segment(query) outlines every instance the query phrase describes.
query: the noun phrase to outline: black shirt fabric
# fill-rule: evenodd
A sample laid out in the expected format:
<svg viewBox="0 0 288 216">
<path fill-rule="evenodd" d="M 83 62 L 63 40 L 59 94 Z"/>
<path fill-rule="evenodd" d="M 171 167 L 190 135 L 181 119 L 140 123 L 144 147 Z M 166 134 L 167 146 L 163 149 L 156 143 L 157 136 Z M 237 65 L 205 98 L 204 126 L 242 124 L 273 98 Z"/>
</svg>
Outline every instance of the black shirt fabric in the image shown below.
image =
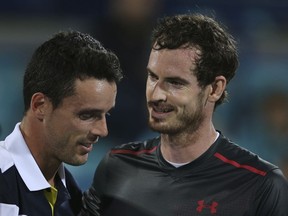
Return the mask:
<svg viewBox="0 0 288 216">
<path fill-rule="evenodd" d="M 35 191 L 30 191 L 25 184 L 17 170 L 15 166 L 13 166 L 4 173 L 0 172 L 0 216 L 14 216 L 18 215 L 37 216 L 72 216 L 76 215 L 80 212 L 81 206 L 81 200 L 82 194 L 80 189 L 73 178 L 69 171 L 65 167 L 66 183 L 66 188 L 63 184 L 59 177 L 56 178 L 56 186 L 58 193 L 56 202 L 54 208 L 54 214 L 52 214 L 51 208 L 45 196 L 43 190 Z M 19 213 L 14 214 L 15 211 L 5 211 L 5 215 L 1 213 L 1 208 L 5 208 L 10 207 L 17 207 Z M 31 178 L 33 178 L 33 174 L 31 174 Z"/>
<path fill-rule="evenodd" d="M 186 165 L 176 168 L 167 162 L 160 153 L 160 137 L 145 142 L 129 143 L 113 148 L 100 163 L 95 173 L 93 184 L 89 190 L 84 193 L 82 215 L 125 216 L 202 216 L 207 215 L 230 216 L 288 216 L 288 183 L 279 168 L 265 161 L 249 151 L 236 145 L 220 134 L 215 143 L 203 154 L 197 159 Z"/>
</svg>

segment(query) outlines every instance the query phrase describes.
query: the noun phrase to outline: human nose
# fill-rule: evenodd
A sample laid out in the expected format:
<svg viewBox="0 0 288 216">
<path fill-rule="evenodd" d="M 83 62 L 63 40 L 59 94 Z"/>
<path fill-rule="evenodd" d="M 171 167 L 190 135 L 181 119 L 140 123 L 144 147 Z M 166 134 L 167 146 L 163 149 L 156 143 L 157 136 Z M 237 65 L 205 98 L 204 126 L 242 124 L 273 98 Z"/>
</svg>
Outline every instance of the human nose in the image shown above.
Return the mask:
<svg viewBox="0 0 288 216">
<path fill-rule="evenodd" d="M 98 137 L 101 136 L 99 137 L 104 137 L 108 135 L 108 129 L 105 115 L 104 117 L 99 120 L 96 121 L 93 126 L 91 130 L 90 129 L 90 133 Z"/>
<path fill-rule="evenodd" d="M 167 93 L 163 85 L 159 82 L 155 83 L 153 84 L 155 85 L 147 85 L 147 95 L 150 96 L 150 100 L 153 101 L 166 101 L 167 97 Z"/>
</svg>

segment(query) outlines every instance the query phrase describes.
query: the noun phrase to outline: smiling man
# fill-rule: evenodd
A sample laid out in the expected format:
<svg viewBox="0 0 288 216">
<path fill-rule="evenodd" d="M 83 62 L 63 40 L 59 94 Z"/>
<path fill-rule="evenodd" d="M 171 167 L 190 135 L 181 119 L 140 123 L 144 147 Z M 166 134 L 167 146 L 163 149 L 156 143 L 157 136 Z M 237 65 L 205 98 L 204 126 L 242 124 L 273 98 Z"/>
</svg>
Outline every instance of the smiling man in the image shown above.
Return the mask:
<svg viewBox="0 0 288 216">
<path fill-rule="evenodd" d="M 236 216 L 252 215 L 257 216 L 288 216 L 288 184 L 280 169 L 230 141 L 220 131 L 215 129 L 212 119 L 215 108 L 225 100 L 227 94 L 226 89 L 228 83 L 233 77 L 238 66 L 238 60 L 236 44 L 232 36 L 212 18 L 198 14 L 186 14 L 163 18 L 154 30 L 152 37 L 152 48 L 147 68 L 148 73 L 146 89 L 146 95 L 149 114 L 149 124 L 152 130 L 160 133 L 159 137 L 142 142 L 133 142 L 113 148 L 101 162 L 97 168 L 92 186 L 84 195 L 84 206 L 81 215 L 122 216 L 199 216 L 203 215 Z"/>
<path fill-rule="evenodd" d="M 22 121 L 16 125 L 14 130 L 5 140 L 0 142 L 0 215 L 14 216 L 19 215 L 40 216 L 62 216 L 77 215 L 81 207 L 82 193 L 68 170 L 64 167 L 63 163 L 74 165 L 81 165 L 87 161 L 89 152 L 100 137 L 105 137 L 108 133 L 106 122 L 106 115 L 115 105 L 117 89 L 117 83 L 123 78 L 118 59 L 112 52 L 107 50 L 96 40 L 90 36 L 76 31 L 59 33 L 41 45 L 34 53 L 25 73 L 23 87 L 25 111 Z"/>
</svg>

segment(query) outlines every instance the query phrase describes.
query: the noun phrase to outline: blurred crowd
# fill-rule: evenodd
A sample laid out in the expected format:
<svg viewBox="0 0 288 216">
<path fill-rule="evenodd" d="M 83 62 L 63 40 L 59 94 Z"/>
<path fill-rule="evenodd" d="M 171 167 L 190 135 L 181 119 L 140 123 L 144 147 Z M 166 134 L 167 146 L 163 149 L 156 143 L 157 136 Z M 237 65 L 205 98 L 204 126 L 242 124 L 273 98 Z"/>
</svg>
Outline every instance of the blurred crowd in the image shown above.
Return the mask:
<svg viewBox="0 0 288 216">
<path fill-rule="evenodd" d="M 70 167 L 83 189 L 87 188 L 92 180 L 92 175 L 100 159 L 111 146 L 134 140 L 144 139 L 156 135 L 147 128 L 145 91 L 146 67 L 150 49 L 150 33 L 158 17 L 177 13 L 193 11 L 205 13 L 214 16 L 228 27 L 238 42 L 239 49 L 240 65 L 235 78 L 231 83 L 229 89 L 229 102 L 217 108 L 215 117 L 216 127 L 238 144 L 255 152 L 265 159 L 280 166 L 288 177 L 288 64 L 287 60 L 288 52 L 288 32 L 287 15 L 288 2 L 282 1 L 253 1 L 229 2 L 222 0 L 215 3 L 211 0 L 202 1 L 144 0 L 103 0 L 79 2 L 75 1 L 45 1 L 40 4 L 35 0 L 30 0 L 25 3 L 21 1 L 4 4 L 0 11 L 0 99 L 1 103 L 0 114 L 0 139 L 4 139 L 12 130 L 16 122 L 20 121 L 23 112 L 22 87 L 22 77 L 27 63 L 34 48 L 52 34 L 60 30 L 72 28 L 91 34 L 118 55 L 125 75 L 123 82 L 119 86 L 116 107 L 108 121 L 109 135 L 96 146 L 84 169 L 80 167 Z"/>
</svg>

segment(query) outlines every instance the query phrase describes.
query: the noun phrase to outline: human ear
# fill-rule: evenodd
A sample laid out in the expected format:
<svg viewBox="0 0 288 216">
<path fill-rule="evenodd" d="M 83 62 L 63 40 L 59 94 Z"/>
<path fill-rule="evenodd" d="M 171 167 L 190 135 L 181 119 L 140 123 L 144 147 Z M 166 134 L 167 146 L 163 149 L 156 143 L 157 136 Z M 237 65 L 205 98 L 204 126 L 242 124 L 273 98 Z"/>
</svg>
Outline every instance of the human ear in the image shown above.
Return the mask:
<svg viewBox="0 0 288 216">
<path fill-rule="evenodd" d="M 223 76 L 217 76 L 212 84 L 210 84 L 210 90 L 208 98 L 208 101 L 215 102 L 220 99 L 221 95 L 222 95 L 226 88 L 227 81 L 225 77 Z"/>
<path fill-rule="evenodd" d="M 37 119 L 42 120 L 45 113 L 46 105 L 48 99 L 47 98 L 43 93 L 39 92 L 38 92 L 34 94 L 33 94 L 31 98 L 30 107 L 34 115 Z"/>
</svg>

